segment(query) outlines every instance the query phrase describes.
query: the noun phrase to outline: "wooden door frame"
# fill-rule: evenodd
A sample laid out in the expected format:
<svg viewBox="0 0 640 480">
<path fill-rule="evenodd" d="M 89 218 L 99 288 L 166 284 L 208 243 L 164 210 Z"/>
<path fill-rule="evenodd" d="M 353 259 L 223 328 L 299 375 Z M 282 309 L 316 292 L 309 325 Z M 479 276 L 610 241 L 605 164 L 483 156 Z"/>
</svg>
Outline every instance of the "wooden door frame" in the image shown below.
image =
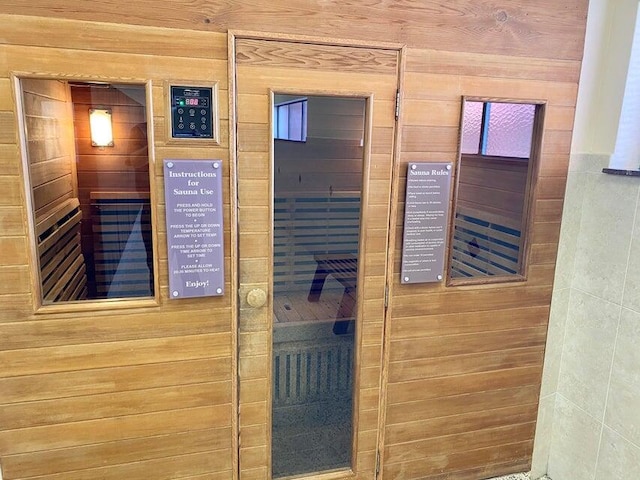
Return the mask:
<svg viewBox="0 0 640 480">
<path fill-rule="evenodd" d="M 353 47 L 394 51 L 398 54 L 396 116 L 393 139 L 389 213 L 387 244 L 387 254 L 385 264 L 385 309 L 383 319 L 383 330 L 377 441 L 376 479 L 382 470 L 386 408 L 386 392 L 388 380 L 390 332 L 390 325 L 388 321 L 391 316 L 390 302 L 393 286 L 394 247 L 396 240 L 396 228 L 398 213 L 398 194 L 400 174 L 400 160 L 402 129 L 402 108 L 406 63 L 406 44 L 383 42 L 374 42 L 301 35 L 280 34 L 242 30 L 228 30 L 228 75 L 230 184 L 231 209 L 230 213 L 231 261 L 231 299 L 232 317 L 231 321 L 233 386 L 232 391 L 233 479 L 238 480 L 240 476 L 240 454 L 239 393 L 240 384 L 239 371 L 239 320 L 240 312 L 239 255 L 238 190 L 237 82 L 236 41 L 244 39 L 271 41 L 341 47 Z M 344 473 L 339 472 L 311 476 L 327 480 L 344 478 Z M 373 118 L 365 118 L 365 129 L 367 142 L 371 142 Z M 352 96 L 366 99 L 368 106 L 373 99 L 372 94 L 352 92 Z M 336 93 L 329 90 L 317 94 L 349 96 L 344 92 Z M 273 90 L 270 90 L 270 106 L 273 102 Z M 362 295 L 359 291 L 358 298 Z"/>
</svg>

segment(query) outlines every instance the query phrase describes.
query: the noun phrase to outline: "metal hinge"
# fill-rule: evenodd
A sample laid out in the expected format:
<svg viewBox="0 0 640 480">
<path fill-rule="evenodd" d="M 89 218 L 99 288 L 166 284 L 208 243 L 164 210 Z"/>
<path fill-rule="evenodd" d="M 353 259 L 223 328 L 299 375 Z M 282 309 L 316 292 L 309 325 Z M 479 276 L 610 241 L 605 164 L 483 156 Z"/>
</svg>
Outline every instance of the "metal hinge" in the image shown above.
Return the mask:
<svg viewBox="0 0 640 480">
<path fill-rule="evenodd" d="M 384 298 L 384 305 L 385 309 L 388 308 L 389 294 L 389 289 L 388 285 L 385 285 Z"/>
<path fill-rule="evenodd" d="M 378 449 L 376 452 L 376 458 L 375 475 L 376 479 L 379 475 L 380 471 L 380 452 Z"/>
<path fill-rule="evenodd" d="M 396 94 L 395 113 L 395 118 L 396 122 L 399 118 L 400 110 L 400 90 L 397 90 Z"/>
</svg>

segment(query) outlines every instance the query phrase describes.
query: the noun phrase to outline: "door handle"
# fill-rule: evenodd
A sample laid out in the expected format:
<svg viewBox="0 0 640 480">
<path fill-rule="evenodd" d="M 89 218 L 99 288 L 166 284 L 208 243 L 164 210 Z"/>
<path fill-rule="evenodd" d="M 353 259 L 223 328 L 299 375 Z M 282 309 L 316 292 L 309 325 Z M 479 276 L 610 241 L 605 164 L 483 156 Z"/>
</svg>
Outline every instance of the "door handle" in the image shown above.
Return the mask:
<svg viewBox="0 0 640 480">
<path fill-rule="evenodd" d="M 247 304 L 253 308 L 259 308 L 265 305 L 267 301 L 267 294 L 264 290 L 259 288 L 256 288 L 249 291 L 247 295 Z"/>
</svg>

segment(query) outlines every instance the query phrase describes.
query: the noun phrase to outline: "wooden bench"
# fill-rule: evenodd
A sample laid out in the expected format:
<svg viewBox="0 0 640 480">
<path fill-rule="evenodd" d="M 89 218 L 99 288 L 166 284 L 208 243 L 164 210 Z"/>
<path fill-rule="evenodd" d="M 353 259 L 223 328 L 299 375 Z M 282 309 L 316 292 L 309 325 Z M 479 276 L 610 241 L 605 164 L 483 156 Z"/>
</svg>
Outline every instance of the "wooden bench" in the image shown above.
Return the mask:
<svg viewBox="0 0 640 480">
<path fill-rule="evenodd" d="M 349 318 L 353 316 L 353 299 L 352 295 L 356 293 L 357 279 L 357 256 L 350 254 L 339 254 L 333 255 L 317 254 L 313 256 L 317 264 L 316 271 L 311 286 L 308 297 L 308 302 L 318 302 L 320 298 L 327 276 L 332 275 L 336 280 L 342 284 L 344 290 L 336 318 L 345 320 L 338 320 L 334 323 L 333 332 L 336 334 L 342 334 L 347 333 L 350 323 L 354 320 Z"/>
<path fill-rule="evenodd" d="M 65 201 L 36 220 L 36 233 L 38 241 L 38 251 L 41 271 L 43 300 L 47 303 L 63 301 L 73 301 L 86 298 L 87 292 L 86 268 L 80 242 L 80 223 L 82 216 L 78 200 L 74 198 Z"/>
</svg>

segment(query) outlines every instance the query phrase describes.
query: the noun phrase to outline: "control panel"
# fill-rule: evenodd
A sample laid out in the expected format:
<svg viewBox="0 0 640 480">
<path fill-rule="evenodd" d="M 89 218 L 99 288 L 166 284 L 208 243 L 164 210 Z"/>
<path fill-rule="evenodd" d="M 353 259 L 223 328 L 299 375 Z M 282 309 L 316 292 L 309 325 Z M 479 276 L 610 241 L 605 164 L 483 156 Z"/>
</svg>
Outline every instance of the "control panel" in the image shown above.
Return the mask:
<svg viewBox="0 0 640 480">
<path fill-rule="evenodd" d="M 172 138 L 213 138 L 214 134 L 213 100 L 213 89 L 206 87 L 171 86 L 171 115 L 172 127 L 171 132 Z"/>
</svg>

